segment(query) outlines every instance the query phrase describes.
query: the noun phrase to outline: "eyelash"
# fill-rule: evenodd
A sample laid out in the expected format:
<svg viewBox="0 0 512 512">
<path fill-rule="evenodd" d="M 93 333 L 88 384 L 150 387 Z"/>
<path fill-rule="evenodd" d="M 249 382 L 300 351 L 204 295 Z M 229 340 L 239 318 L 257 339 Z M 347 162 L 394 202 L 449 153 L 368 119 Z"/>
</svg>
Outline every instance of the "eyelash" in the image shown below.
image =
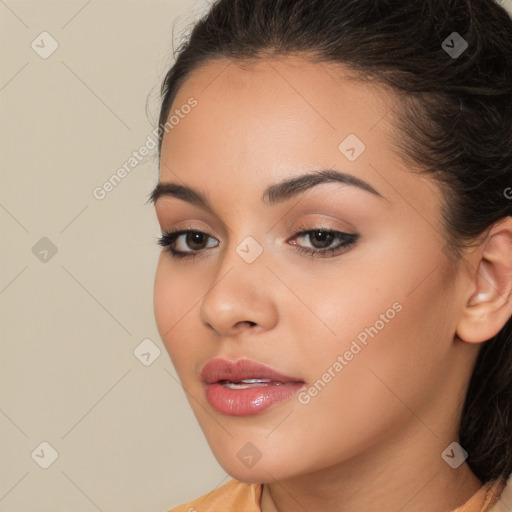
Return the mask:
<svg viewBox="0 0 512 512">
<path fill-rule="evenodd" d="M 324 249 L 312 249 L 293 244 L 297 251 L 306 255 L 316 257 L 327 257 L 336 255 L 353 247 L 359 238 L 359 235 L 348 233 L 317 227 L 308 229 L 304 226 L 300 226 L 301 231 L 297 232 L 292 239 L 318 232 L 334 236 L 341 241 L 336 247 L 331 247 Z M 158 238 L 157 244 L 165 248 L 166 252 L 170 253 L 173 258 L 180 259 L 192 259 L 204 252 L 204 249 L 188 252 L 176 251 L 172 246 L 180 236 L 190 234 L 198 234 L 205 235 L 210 238 L 214 238 L 203 232 L 196 230 L 178 230 L 176 231 L 167 231 L 162 233 L 162 236 Z"/>
</svg>

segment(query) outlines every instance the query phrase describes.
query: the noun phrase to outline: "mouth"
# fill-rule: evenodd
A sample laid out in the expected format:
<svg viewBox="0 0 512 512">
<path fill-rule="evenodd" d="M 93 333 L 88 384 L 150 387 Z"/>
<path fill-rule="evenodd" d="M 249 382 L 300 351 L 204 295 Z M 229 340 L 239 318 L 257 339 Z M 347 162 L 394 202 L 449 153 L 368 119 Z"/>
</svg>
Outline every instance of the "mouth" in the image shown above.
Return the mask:
<svg viewBox="0 0 512 512">
<path fill-rule="evenodd" d="M 295 377 L 285 375 L 266 365 L 247 359 L 240 359 L 236 361 L 231 361 L 219 358 L 215 358 L 208 361 L 203 367 L 201 373 L 201 378 L 204 383 L 209 384 L 217 382 L 226 382 L 263 385 L 264 384 L 285 384 L 295 382 L 304 382 L 300 379 Z"/>
<path fill-rule="evenodd" d="M 210 404 L 216 411 L 229 416 L 248 416 L 260 413 L 271 407 L 292 397 L 306 384 L 299 378 L 285 375 L 267 366 L 257 362 L 245 359 L 230 361 L 224 359 L 216 358 L 206 362 L 201 372 L 201 378 L 205 387 L 206 398 Z"/>
<path fill-rule="evenodd" d="M 275 386 L 288 385 L 295 384 L 295 382 L 285 382 L 273 381 L 266 379 L 259 379 L 256 378 L 252 379 L 245 379 L 238 381 L 221 380 L 217 383 L 229 389 L 247 389 L 255 387 L 268 386 Z"/>
</svg>

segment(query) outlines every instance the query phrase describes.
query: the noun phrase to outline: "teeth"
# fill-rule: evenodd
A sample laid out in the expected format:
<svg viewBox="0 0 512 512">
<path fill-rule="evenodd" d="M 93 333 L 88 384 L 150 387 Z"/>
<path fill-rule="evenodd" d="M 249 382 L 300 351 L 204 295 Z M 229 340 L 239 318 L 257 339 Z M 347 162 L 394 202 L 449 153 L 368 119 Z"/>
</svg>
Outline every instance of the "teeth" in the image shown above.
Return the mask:
<svg viewBox="0 0 512 512">
<path fill-rule="evenodd" d="M 234 382 L 225 380 L 218 382 L 223 386 L 230 389 L 246 389 L 254 387 L 266 386 L 271 385 L 284 385 L 280 382 L 273 382 L 267 379 L 245 379 L 243 380 Z"/>
</svg>

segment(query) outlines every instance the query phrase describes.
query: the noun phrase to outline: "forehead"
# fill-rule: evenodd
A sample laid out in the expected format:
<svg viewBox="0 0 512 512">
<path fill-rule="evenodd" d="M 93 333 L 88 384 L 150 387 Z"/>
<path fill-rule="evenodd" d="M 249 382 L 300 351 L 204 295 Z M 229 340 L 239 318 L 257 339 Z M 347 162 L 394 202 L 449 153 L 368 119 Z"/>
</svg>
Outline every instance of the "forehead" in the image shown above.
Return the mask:
<svg viewBox="0 0 512 512">
<path fill-rule="evenodd" d="M 209 61 L 190 73 L 185 82 L 179 90 L 171 109 L 179 108 L 192 95 L 200 101 L 203 112 L 207 109 L 214 110 L 216 106 L 223 109 L 229 104 L 228 110 L 223 112 L 225 118 L 231 113 L 240 116 L 245 110 L 254 115 L 256 108 L 259 112 L 270 114 L 270 110 L 291 116 L 292 112 L 302 116 L 305 121 L 312 125 L 323 123 L 332 130 L 342 128 L 344 118 L 356 129 L 365 130 L 372 121 L 378 121 L 388 111 L 396 99 L 392 93 L 381 84 L 359 81 L 354 71 L 339 63 L 312 62 L 306 58 L 295 55 L 289 55 L 276 58 L 254 59 L 249 62 L 241 62 L 225 59 Z M 341 108 L 343 113 L 343 119 L 339 116 Z"/>
<path fill-rule="evenodd" d="M 313 63 L 303 58 L 287 56 L 276 59 L 257 60 L 242 66 L 231 60 L 211 61 L 192 72 L 178 92 L 170 111 L 170 116 L 180 114 L 180 110 L 193 97 L 198 105 L 188 114 L 180 116 L 179 122 L 163 137 L 162 158 L 166 163 L 200 165 L 205 156 L 204 150 L 208 147 L 211 166 L 221 157 L 224 166 L 241 161 L 257 161 L 258 166 L 274 167 L 286 162 L 294 166 L 305 160 L 322 158 L 332 165 L 338 159 L 343 166 L 350 163 L 339 151 L 339 144 L 351 134 L 355 134 L 367 148 L 372 148 L 383 157 L 388 144 L 384 133 L 392 127 L 386 119 L 392 99 L 382 88 L 355 80 L 349 70 L 337 64 Z"/>
<path fill-rule="evenodd" d="M 240 66 L 228 59 L 209 62 L 193 72 L 179 90 L 170 112 L 179 121 L 163 138 L 160 168 L 160 181 L 180 182 L 201 191 L 214 202 L 248 203 L 272 183 L 315 169 L 338 169 L 349 173 L 371 184 L 393 203 L 402 203 L 405 210 L 410 209 L 410 201 L 431 213 L 439 191 L 432 179 L 412 172 L 399 156 L 393 143 L 397 134 L 394 121 L 398 98 L 381 85 L 358 81 L 353 72 L 339 64 L 313 63 L 301 57 L 285 57 L 277 59 L 258 60 L 248 65 Z M 355 144 L 358 155 L 352 160 L 346 146 Z M 193 98 L 196 103 L 194 109 L 180 109 Z"/>
</svg>

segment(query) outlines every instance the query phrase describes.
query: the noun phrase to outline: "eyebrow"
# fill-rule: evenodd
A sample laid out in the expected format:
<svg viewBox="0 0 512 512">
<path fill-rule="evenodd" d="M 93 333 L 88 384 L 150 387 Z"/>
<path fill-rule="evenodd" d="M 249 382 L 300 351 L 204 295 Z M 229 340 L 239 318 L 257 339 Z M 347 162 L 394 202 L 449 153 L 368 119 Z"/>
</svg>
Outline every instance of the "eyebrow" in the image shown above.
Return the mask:
<svg viewBox="0 0 512 512">
<path fill-rule="evenodd" d="M 261 200 L 267 204 L 272 205 L 286 201 L 296 196 L 321 184 L 334 182 L 356 187 L 372 194 L 378 197 L 385 199 L 377 190 L 368 183 L 361 179 L 353 175 L 343 172 L 331 169 L 309 172 L 301 175 L 286 179 L 270 186 L 264 191 Z M 172 183 L 158 183 L 149 196 L 149 201 L 155 204 L 160 197 L 174 197 L 198 206 L 213 213 L 214 209 L 208 199 L 200 193 L 189 187 Z"/>
</svg>

